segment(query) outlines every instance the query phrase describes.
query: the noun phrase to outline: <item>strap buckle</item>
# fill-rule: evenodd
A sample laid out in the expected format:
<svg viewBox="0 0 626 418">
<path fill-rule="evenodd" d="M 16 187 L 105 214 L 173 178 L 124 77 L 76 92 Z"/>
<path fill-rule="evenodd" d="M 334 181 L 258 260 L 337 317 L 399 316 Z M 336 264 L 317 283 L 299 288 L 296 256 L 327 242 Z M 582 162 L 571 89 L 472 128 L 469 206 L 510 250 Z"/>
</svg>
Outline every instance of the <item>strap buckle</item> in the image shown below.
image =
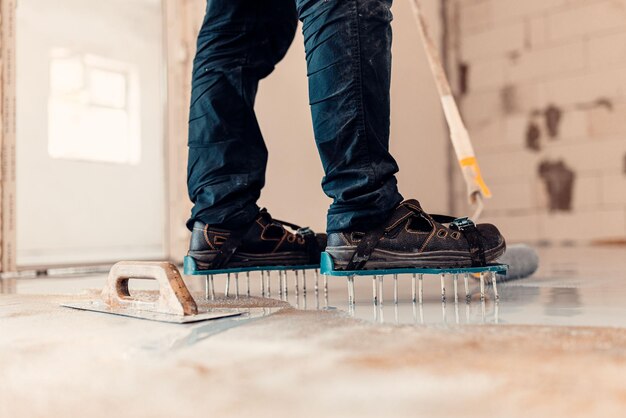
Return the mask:
<svg viewBox="0 0 626 418">
<path fill-rule="evenodd" d="M 310 235 L 313 236 L 316 234 L 308 227 L 302 227 L 298 229 L 297 228 L 296 234 L 304 236 Z"/>
<path fill-rule="evenodd" d="M 463 218 L 458 218 L 456 219 L 450 224 L 451 228 L 458 229 L 456 230 L 462 231 L 470 228 L 475 227 L 475 223 L 468 217 L 461 217 Z"/>
</svg>

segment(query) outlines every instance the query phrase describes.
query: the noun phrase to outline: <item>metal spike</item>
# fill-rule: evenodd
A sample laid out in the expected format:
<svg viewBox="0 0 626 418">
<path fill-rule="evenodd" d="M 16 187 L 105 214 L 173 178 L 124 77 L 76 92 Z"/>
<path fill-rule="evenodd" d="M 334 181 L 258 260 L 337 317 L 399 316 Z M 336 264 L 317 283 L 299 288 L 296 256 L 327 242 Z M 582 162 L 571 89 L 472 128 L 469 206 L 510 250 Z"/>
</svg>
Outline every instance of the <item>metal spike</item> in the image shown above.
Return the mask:
<svg viewBox="0 0 626 418">
<path fill-rule="evenodd" d="M 355 295 L 354 276 L 349 276 L 348 279 L 348 284 L 349 290 L 348 288 L 349 298 L 349 305 L 351 306 L 355 304 Z"/>
<path fill-rule="evenodd" d="M 442 305 L 442 320 L 444 324 L 447 323 L 447 315 L 446 304 L 445 300 L 442 300 L 441 307 Z"/>
<path fill-rule="evenodd" d="M 265 272 L 264 270 L 261 270 L 260 273 L 261 295 L 263 297 L 265 297 L 265 282 L 264 278 Z"/>
<path fill-rule="evenodd" d="M 377 276 L 372 276 L 373 296 L 373 304 L 376 305 L 378 304 L 377 284 Z"/>
<path fill-rule="evenodd" d="M 224 294 L 227 298 L 229 297 L 230 285 L 230 273 L 228 273 L 227 276 L 227 278 L 225 286 L 225 290 Z"/>
<path fill-rule="evenodd" d="M 458 301 L 455 301 L 454 307 L 455 309 L 455 316 L 456 324 L 459 325 L 460 323 L 459 306 Z"/>
<path fill-rule="evenodd" d="M 441 280 L 441 298 L 442 302 L 446 303 L 446 298 L 445 279 L 445 274 L 441 274 L 440 276 Z"/>
<path fill-rule="evenodd" d="M 316 269 L 314 270 L 315 286 L 315 293 L 317 294 L 319 290 L 319 274 L 318 269 Z"/>
<path fill-rule="evenodd" d="M 372 306 L 373 306 L 374 314 L 374 322 L 377 323 L 378 321 L 378 307 L 377 303 L 373 303 Z"/>
<path fill-rule="evenodd" d="M 306 270 L 302 270 L 303 284 L 302 286 L 303 290 L 303 294 L 305 297 L 306 298 L 307 291 L 306 274 Z"/>
<path fill-rule="evenodd" d="M 384 303 L 384 294 L 383 290 L 384 286 L 384 275 L 380 275 L 379 278 L 379 282 L 378 301 L 379 305 L 381 305 L 381 307 Z M 381 311 L 381 315 L 382 317 L 382 313 Z"/>
<path fill-rule="evenodd" d="M 324 274 L 323 276 L 325 277 L 323 278 L 324 284 L 324 303 L 326 308 L 328 308 L 329 304 L 328 295 L 328 275 Z"/>
<path fill-rule="evenodd" d="M 469 303 L 471 300 L 471 296 L 469 292 L 469 275 L 470 274 L 466 273 L 464 275 L 464 282 L 466 298 L 466 302 Z"/>
<path fill-rule="evenodd" d="M 294 270 L 295 278 L 295 294 L 296 308 L 300 310 L 300 290 L 299 277 L 298 270 Z"/>
<path fill-rule="evenodd" d="M 481 301 L 484 301 L 485 299 L 485 280 L 484 273 L 481 272 L 480 275 L 480 297 Z"/>
<path fill-rule="evenodd" d="M 251 296 L 250 289 L 250 272 L 246 272 L 247 290 L 247 297 L 249 298 Z"/>
<path fill-rule="evenodd" d="M 454 300 L 455 304 L 458 304 L 458 274 L 455 274 L 453 277 L 454 291 Z"/>
<path fill-rule="evenodd" d="M 210 284 L 211 278 L 210 280 L 210 275 L 206 275 L 205 280 L 205 298 L 206 300 L 210 300 Z"/>
<path fill-rule="evenodd" d="M 239 293 L 239 273 L 235 273 L 235 281 L 236 295 L 236 299 L 239 299 L 240 294 Z"/>
<path fill-rule="evenodd" d="M 324 274 L 323 281 L 325 297 L 327 300 L 328 296 L 328 275 Z"/>
<path fill-rule="evenodd" d="M 424 295 L 423 288 L 423 274 L 419 274 L 418 276 L 419 282 L 419 304 L 422 305 L 423 303 L 423 293 Z"/>
<path fill-rule="evenodd" d="M 416 280 L 416 276 L 415 272 L 412 276 L 412 302 L 415 303 L 417 302 L 417 297 Z"/>
<path fill-rule="evenodd" d="M 267 271 L 266 277 L 267 281 L 267 287 L 266 285 L 267 291 L 267 296 L 270 297 L 271 297 L 271 271 Z"/>
<path fill-rule="evenodd" d="M 307 298 L 306 294 L 303 294 L 303 309 L 306 310 L 307 310 Z"/>
<path fill-rule="evenodd" d="M 394 274 L 394 304 L 398 305 L 398 275 L 396 274 Z"/>
<path fill-rule="evenodd" d="M 282 286 L 282 279 L 281 281 L 282 274 L 281 270 L 279 270 L 277 271 L 278 277 L 278 290 L 279 298 L 283 299 L 282 298 L 283 289 Z"/>
<path fill-rule="evenodd" d="M 283 271 L 283 284 L 284 288 L 283 292 L 286 300 L 288 299 L 288 273 L 285 269 L 285 271 Z"/>
<path fill-rule="evenodd" d="M 209 275 L 210 279 L 211 295 L 211 300 L 215 300 L 216 299 L 215 290 L 215 284 L 214 277 L 213 275 Z"/>
<path fill-rule="evenodd" d="M 494 294 L 496 302 L 500 301 L 499 300 L 499 295 L 497 285 L 497 274 L 496 272 L 492 272 L 492 284 L 494 292 Z"/>
<path fill-rule="evenodd" d="M 394 304 L 394 311 L 395 321 L 396 325 L 399 324 L 399 309 L 398 304 Z"/>
<path fill-rule="evenodd" d="M 320 308 L 320 303 L 319 292 L 316 292 L 315 294 L 316 306 L 316 310 L 319 310 Z"/>
<path fill-rule="evenodd" d="M 485 323 L 486 321 L 486 304 L 484 299 L 481 299 L 481 304 L 482 322 Z"/>
<path fill-rule="evenodd" d="M 499 324 L 499 303 L 497 302 L 496 301 L 494 310 L 495 309 L 494 313 L 495 321 L 496 324 Z"/>
</svg>

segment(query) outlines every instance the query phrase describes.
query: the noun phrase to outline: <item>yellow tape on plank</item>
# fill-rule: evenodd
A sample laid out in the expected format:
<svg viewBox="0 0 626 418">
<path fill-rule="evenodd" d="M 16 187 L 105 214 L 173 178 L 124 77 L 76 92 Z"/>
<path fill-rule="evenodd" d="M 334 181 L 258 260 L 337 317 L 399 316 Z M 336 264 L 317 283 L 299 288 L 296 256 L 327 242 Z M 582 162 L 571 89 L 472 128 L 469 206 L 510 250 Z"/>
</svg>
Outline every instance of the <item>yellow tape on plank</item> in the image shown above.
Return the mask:
<svg viewBox="0 0 626 418">
<path fill-rule="evenodd" d="M 483 178 L 476 157 L 469 157 L 458 161 L 462 168 L 471 168 L 473 172 L 473 182 L 480 188 L 482 195 L 486 198 L 490 198 L 492 195 Z"/>
</svg>

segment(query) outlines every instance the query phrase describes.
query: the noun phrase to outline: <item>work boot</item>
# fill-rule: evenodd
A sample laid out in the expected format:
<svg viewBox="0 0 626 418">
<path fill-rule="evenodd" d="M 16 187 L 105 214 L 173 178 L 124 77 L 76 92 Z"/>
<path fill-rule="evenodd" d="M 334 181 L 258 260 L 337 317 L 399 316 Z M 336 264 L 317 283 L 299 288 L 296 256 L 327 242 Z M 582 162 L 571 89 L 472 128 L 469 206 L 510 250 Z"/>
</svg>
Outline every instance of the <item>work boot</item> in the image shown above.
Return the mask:
<svg viewBox="0 0 626 418">
<path fill-rule="evenodd" d="M 327 234 L 316 234 L 308 228 L 303 228 L 290 223 L 273 219 L 264 208 L 252 223 L 236 230 L 216 227 L 196 221 L 193 228 L 189 251 L 188 255 L 194 259 L 198 270 L 219 270 L 223 269 L 270 266 L 303 266 L 320 265 L 320 253 L 325 250 Z M 294 232 L 287 230 L 291 228 Z"/>
<path fill-rule="evenodd" d="M 475 224 L 467 218 L 457 219 L 448 216 L 430 215 L 423 211 L 418 201 L 410 199 L 400 204 L 385 223 L 372 230 L 331 233 L 328 237 L 328 244 L 326 251 L 333 257 L 336 270 L 362 270 L 404 268 L 448 268 L 481 267 L 493 262 L 503 254 L 506 248 L 505 240 L 496 227 L 490 224 Z"/>
</svg>

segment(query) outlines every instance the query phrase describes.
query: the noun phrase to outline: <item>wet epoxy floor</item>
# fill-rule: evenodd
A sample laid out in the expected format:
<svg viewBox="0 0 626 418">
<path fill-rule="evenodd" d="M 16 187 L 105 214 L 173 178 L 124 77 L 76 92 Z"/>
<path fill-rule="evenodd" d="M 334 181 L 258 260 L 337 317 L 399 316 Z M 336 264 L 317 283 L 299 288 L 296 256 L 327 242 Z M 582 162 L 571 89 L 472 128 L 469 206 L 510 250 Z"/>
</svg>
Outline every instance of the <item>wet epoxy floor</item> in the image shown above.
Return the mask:
<svg viewBox="0 0 626 418">
<path fill-rule="evenodd" d="M 412 304 L 412 291 L 411 276 L 398 277 L 399 303 L 394 303 L 394 285 L 392 276 L 385 277 L 384 293 L 385 297 L 383 305 L 374 310 L 371 278 L 362 278 L 357 283 L 357 304 L 353 314 L 358 318 L 378 322 L 408 324 L 520 324 L 537 325 L 626 327 L 626 248 L 545 248 L 540 250 L 541 263 L 539 271 L 530 278 L 498 284 L 499 302 L 495 301 L 491 287 L 486 287 L 486 300 L 481 303 L 478 281 L 470 280 L 471 303 L 465 303 L 465 291 L 462 278 L 458 282 L 458 302 L 455 303 L 453 278 L 449 277 L 445 279 L 446 302 L 442 304 L 440 277 L 428 276 L 424 279 L 424 304 Z M 336 291 L 331 293 L 330 305 L 348 310 L 346 285 L 341 278 Z"/>
<path fill-rule="evenodd" d="M 540 248 L 540 270 L 528 279 L 498 283 L 500 300 L 496 303 L 491 286 L 486 286 L 486 299 L 481 303 L 479 282 L 470 278 L 471 301 L 466 304 L 463 280 L 458 281 L 458 297 L 455 302 L 453 278 L 446 277 L 446 302 L 442 303 L 440 278 L 436 276 L 424 276 L 424 303 L 412 303 L 412 281 L 410 276 L 398 276 L 398 304 L 394 303 L 394 285 L 392 276 L 385 276 L 382 303 L 373 304 L 372 279 L 368 277 L 356 278 L 356 305 L 351 308 L 348 302 L 347 279 L 338 277 L 327 277 L 328 292 L 324 292 L 324 278 L 320 276 L 316 279 L 313 272 L 308 272 L 305 278 L 301 272 L 298 276 L 298 291 L 296 292 L 296 276 L 291 272 L 288 277 L 288 292 L 286 296 L 279 291 L 279 278 L 277 273 L 272 273 L 268 297 L 286 301 L 294 307 L 303 310 L 340 310 L 356 318 L 376 323 L 395 324 L 510 324 L 626 327 L 626 248 L 570 247 Z M 103 285 L 104 275 L 79 278 L 44 278 L 19 280 L 3 283 L 4 293 L 27 294 L 82 294 L 87 289 L 100 289 Z M 205 277 L 185 277 L 190 291 L 202 298 L 206 289 Z M 261 296 L 260 273 L 254 273 L 250 278 L 250 294 Z M 243 300 L 248 292 L 248 278 L 242 274 L 239 278 L 239 295 Z M 226 276 L 215 277 L 214 287 L 217 295 L 224 295 Z M 230 284 L 231 299 L 237 296 L 234 275 Z"/>
<path fill-rule="evenodd" d="M 531 278 L 498 283 L 499 299 L 496 303 L 492 287 L 486 286 L 486 299 L 481 303 L 479 282 L 470 278 L 469 285 L 471 301 L 466 303 L 463 279 L 459 278 L 457 285 L 457 297 L 455 302 L 453 277 L 445 278 L 446 302 L 442 302 L 440 276 L 424 276 L 424 303 L 413 303 L 412 279 L 410 275 L 398 276 L 398 304 L 394 303 L 394 276 L 385 276 L 382 303 L 374 304 L 373 300 L 372 277 L 359 277 L 355 278 L 356 304 L 352 309 L 349 305 L 347 279 L 338 277 L 328 277 L 328 293 L 324 292 L 324 281 L 322 277 L 317 277 L 319 291 L 315 292 L 315 276 L 311 271 L 307 274 L 305 294 L 302 272 L 298 278 L 298 296 L 295 291 L 295 275 L 288 276 L 289 292 L 285 300 L 298 309 L 339 309 L 356 318 L 378 323 L 395 324 L 507 324 L 626 327 L 626 248 L 570 247 L 540 248 L 540 268 Z M 278 294 L 279 282 L 278 275 L 272 275 L 271 296 L 277 298 L 286 297 Z M 251 280 L 251 290 L 254 295 L 261 292 L 260 276 L 253 276 Z M 204 289 L 203 278 L 188 278 L 189 285 L 199 291 Z M 221 277 L 215 279 L 215 291 L 224 292 L 226 279 Z M 247 294 L 247 279 L 243 275 L 240 279 L 240 295 Z M 231 278 L 231 293 L 233 288 L 235 278 Z"/>
<path fill-rule="evenodd" d="M 412 305 L 410 279 L 400 281 L 401 303 L 393 305 L 393 281 L 387 278 L 382 311 L 371 304 L 371 280 L 357 283 L 357 305 L 353 313 L 348 309 L 346 280 L 330 280 L 327 301 L 321 288 L 316 299 L 313 276 L 308 277 L 306 299 L 300 282 L 297 302 L 291 275 L 289 304 L 265 300 L 269 307 L 257 308 L 248 316 L 188 325 L 174 325 L 61 308 L 61 302 L 90 299 L 103 284 L 104 275 L 81 278 L 45 278 L 4 282 L 0 302 L 0 417 L 64 417 L 71 416 L 108 417 L 196 417 L 199 413 L 227 417 L 309 417 L 330 416 L 353 417 L 523 417 L 534 416 L 569 417 L 623 417 L 626 406 L 626 337 L 625 319 L 626 273 L 625 249 L 558 248 L 541 250 L 542 268 L 534 278 L 500 285 L 501 301 L 497 304 L 489 297 L 483 306 L 475 292 L 471 304 L 448 302 L 442 306 L 438 277 L 426 282 L 424 304 Z M 204 284 L 201 278 L 186 278 L 196 297 L 203 296 Z M 247 283 L 240 278 L 240 298 L 247 292 Z M 215 283 L 218 296 L 224 284 L 222 277 Z M 251 279 L 252 293 L 259 285 L 258 276 Z M 276 295 L 278 279 L 274 276 L 271 292 Z"/>
</svg>

